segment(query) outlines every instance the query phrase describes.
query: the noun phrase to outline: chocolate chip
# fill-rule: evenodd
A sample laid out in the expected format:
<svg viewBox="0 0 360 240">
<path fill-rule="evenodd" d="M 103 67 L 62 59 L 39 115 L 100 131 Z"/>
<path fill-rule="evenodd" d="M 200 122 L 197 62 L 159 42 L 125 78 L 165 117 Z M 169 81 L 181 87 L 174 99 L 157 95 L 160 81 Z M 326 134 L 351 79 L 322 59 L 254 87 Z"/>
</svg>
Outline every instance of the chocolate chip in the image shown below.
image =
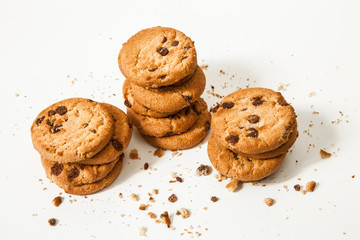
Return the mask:
<svg viewBox="0 0 360 240">
<path fill-rule="evenodd" d="M 165 37 L 163 37 L 163 41 L 162 39 L 161 43 L 165 43 L 167 40 L 167 38 Z"/>
<path fill-rule="evenodd" d="M 47 118 L 46 124 L 52 127 L 53 125 L 53 123 L 48 119 Z"/>
<path fill-rule="evenodd" d="M 284 100 L 280 100 L 279 103 L 279 105 L 284 106 L 290 105 Z"/>
<path fill-rule="evenodd" d="M 171 44 L 171 46 L 177 46 L 179 43 L 179 41 L 173 41 Z"/>
<path fill-rule="evenodd" d="M 153 72 L 157 70 L 159 68 L 153 68 L 148 70 L 150 71 L 148 72 Z"/>
<path fill-rule="evenodd" d="M 210 128 L 210 123 L 211 122 L 207 121 L 205 123 L 205 131 L 208 131 Z"/>
<path fill-rule="evenodd" d="M 235 160 L 238 160 L 239 158 L 238 154 L 235 152 L 229 149 L 229 152 L 230 150 L 233 155 Z"/>
<path fill-rule="evenodd" d="M 38 125 L 40 125 L 45 118 L 45 116 L 43 116 L 41 117 L 36 119 L 35 123 Z"/>
<path fill-rule="evenodd" d="M 63 164 L 55 163 L 51 168 L 51 174 L 56 176 L 60 175 L 63 169 Z"/>
<path fill-rule="evenodd" d="M 210 112 L 215 113 L 216 113 L 220 106 L 218 103 L 217 105 L 210 110 Z"/>
<path fill-rule="evenodd" d="M 223 108 L 226 109 L 231 109 L 234 105 L 234 103 L 232 102 L 224 102 L 222 105 Z"/>
<path fill-rule="evenodd" d="M 255 123 L 259 122 L 259 118 L 260 120 L 259 116 L 255 115 L 249 115 L 248 117 L 248 121 L 251 123 Z"/>
<path fill-rule="evenodd" d="M 63 115 L 67 113 L 67 108 L 64 106 L 60 106 L 58 107 L 57 107 L 55 111 L 57 111 L 55 112 L 61 115 Z"/>
<path fill-rule="evenodd" d="M 58 132 L 62 129 L 63 126 L 61 125 L 55 125 L 55 126 L 51 128 L 51 132 L 53 133 L 57 133 Z"/>
<path fill-rule="evenodd" d="M 111 139 L 112 146 L 118 151 L 121 151 L 123 149 L 123 145 L 117 140 L 115 139 Z"/>
<path fill-rule="evenodd" d="M 260 98 L 262 97 L 256 97 L 252 99 L 253 102 L 252 103 L 254 106 L 258 106 L 262 104 L 264 101 Z"/>
<path fill-rule="evenodd" d="M 185 50 L 187 50 L 191 48 L 191 46 L 187 46 L 183 47 Z"/>
<path fill-rule="evenodd" d="M 127 100 L 129 99 L 125 99 L 124 104 L 125 106 L 131 108 L 132 107 L 131 103 Z"/>
<path fill-rule="evenodd" d="M 75 167 L 67 171 L 67 175 L 69 179 L 73 179 L 79 176 L 80 170 L 79 172 L 78 168 Z"/>
<path fill-rule="evenodd" d="M 225 140 L 230 143 L 232 144 L 236 144 L 239 140 L 239 136 L 237 135 L 230 135 L 226 137 Z"/>
<path fill-rule="evenodd" d="M 190 103 L 192 101 L 192 97 L 190 96 L 183 96 L 182 94 L 183 99 L 184 98 L 186 102 Z"/>
<path fill-rule="evenodd" d="M 169 53 L 168 49 L 163 47 L 160 47 L 157 51 L 160 55 L 165 56 Z"/>
<path fill-rule="evenodd" d="M 48 115 L 49 117 L 55 115 L 57 113 L 53 110 L 50 110 L 48 113 Z"/>
<path fill-rule="evenodd" d="M 176 179 L 176 181 L 181 182 L 179 183 L 183 182 L 183 179 L 182 178 L 177 176 Z"/>
<path fill-rule="evenodd" d="M 251 137 L 255 138 L 258 137 L 258 131 L 254 128 L 250 128 L 246 131 L 248 132 L 247 137 Z"/>
<path fill-rule="evenodd" d="M 244 108 L 242 109 L 241 110 L 241 111 L 245 111 L 249 108 Z"/>
<path fill-rule="evenodd" d="M 159 78 L 164 79 L 168 76 L 164 75 Z"/>
<path fill-rule="evenodd" d="M 57 221 L 55 220 L 57 219 L 52 218 L 48 220 L 48 222 L 50 225 L 51 226 L 55 226 Z"/>
<path fill-rule="evenodd" d="M 219 199 L 215 196 L 212 196 L 211 199 L 212 202 L 217 202 L 218 200 Z"/>
<path fill-rule="evenodd" d="M 294 185 L 295 192 L 296 191 L 300 191 L 301 187 L 299 184 L 298 184 Z"/>
</svg>

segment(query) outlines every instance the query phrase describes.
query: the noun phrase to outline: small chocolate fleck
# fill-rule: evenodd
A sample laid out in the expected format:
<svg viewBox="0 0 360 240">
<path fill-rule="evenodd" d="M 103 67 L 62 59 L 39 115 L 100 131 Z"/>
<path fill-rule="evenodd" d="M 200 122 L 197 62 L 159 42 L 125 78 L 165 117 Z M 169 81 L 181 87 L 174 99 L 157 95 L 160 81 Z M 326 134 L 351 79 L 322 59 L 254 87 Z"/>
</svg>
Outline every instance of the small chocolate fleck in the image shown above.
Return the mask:
<svg viewBox="0 0 360 240">
<path fill-rule="evenodd" d="M 183 47 L 185 50 L 187 50 L 191 48 L 191 46 L 187 46 Z"/>
<path fill-rule="evenodd" d="M 143 105 L 146 110 L 149 110 L 150 108 L 144 105 Z"/>
<path fill-rule="evenodd" d="M 55 111 L 57 111 L 55 112 L 61 115 L 63 115 L 67 113 L 67 108 L 64 106 L 60 106 L 58 107 L 57 107 Z"/>
<path fill-rule="evenodd" d="M 55 115 L 57 113 L 53 110 L 50 110 L 48 113 L 48 115 L 49 117 Z"/>
<path fill-rule="evenodd" d="M 179 183 L 183 182 L 182 178 L 177 176 L 176 179 L 176 181 L 181 182 Z"/>
<path fill-rule="evenodd" d="M 60 175 L 63 169 L 63 164 L 59 163 L 55 163 L 51 168 L 51 174 L 56 176 Z"/>
<path fill-rule="evenodd" d="M 241 111 L 245 111 L 249 108 L 244 108 L 242 109 L 241 110 Z"/>
<path fill-rule="evenodd" d="M 215 196 L 212 196 L 211 199 L 212 202 L 217 202 L 218 200 L 219 199 Z"/>
<path fill-rule="evenodd" d="M 153 68 L 148 70 L 150 71 L 148 72 L 153 72 L 157 70 L 159 68 Z"/>
<path fill-rule="evenodd" d="M 53 133 L 57 133 L 58 132 L 62 129 L 62 125 L 55 125 L 55 126 L 51 128 L 51 132 Z"/>
<path fill-rule="evenodd" d="M 177 196 L 174 194 L 172 194 L 168 199 L 168 201 L 172 203 L 177 201 Z"/>
<path fill-rule="evenodd" d="M 249 163 L 250 161 L 251 163 L 252 159 L 247 157 L 246 159 Z"/>
<path fill-rule="evenodd" d="M 123 149 L 123 145 L 117 140 L 115 139 L 111 139 L 112 146 L 118 151 L 121 151 Z"/>
<path fill-rule="evenodd" d="M 160 55 L 165 56 L 169 53 L 168 49 L 163 47 L 160 47 L 157 51 Z"/>
<path fill-rule="evenodd" d="M 284 106 L 290 105 L 284 100 L 280 100 L 279 103 L 279 105 Z"/>
<path fill-rule="evenodd" d="M 220 106 L 218 103 L 217 105 L 210 110 L 210 112 L 215 113 L 216 113 Z"/>
<path fill-rule="evenodd" d="M 73 179 L 79 176 L 80 172 L 78 168 L 75 167 L 67 171 L 67 175 L 69 179 Z"/>
<path fill-rule="evenodd" d="M 162 39 L 161 43 L 165 43 L 167 40 L 167 38 L 165 37 L 163 37 L 163 41 Z"/>
<path fill-rule="evenodd" d="M 238 154 L 235 152 L 229 149 L 229 152 L 230 150 L 233 155 L 235 160 L 238 160 L 239 158 Z"/>
<path fill-rule="evenodd" d="M 50 225 L 51 226 L 55 226 L 57 222 L 56 219 L 52 218 L 48 220 L 48 222 Z"/>
<path fill-rule="evenodd" d="M 255 115 L 249 115 L 248 117 L 248 121 L 251 123 L 255 123 L 259 122 L 260 118 L 259 116 Z"/>
<path fill-rule="evenodd" d="M 181 61 L 189 57 L 187 56 L 183 56 L 181 59 Z"/>
<path fill-rule="evenodd" d="M 255 106 L 258 106 L 263 104 L 264 100 L 261 99 L 261 97 L 256 97 L 252 99 L 253 102 L 251 103 Z"/>
<path fill-rule="evenodd" d="M 43 116 L 38 118 L 37 118 L 35 122 L 37 125 L 40 125 L 45 118 L 45 116 Z"/>
<path fill-rule="evenodd" d="M 131 103 L 127 100 L 129 99 L 125 99 L 124 104 L 125 106 L 131 108 L 132 107 Z"/>
<path fill-rule="evenodd" d="M 90 131 L 95 134 L 96 133 L 98 132 L 94 129 Z"/>
<path fill-rule="evenodd" d="M 224 102 L 222 105 L 223 108 L 226 109 L 231 109 L 234 105 L 234 103 L 232 102 Z"/>
<path fill-rule="evenodd" d="M 190 103 L 192 101 L 192 97 L 190 96 L 186 96 L 182 95 L 182 96 L 185 100 L 186 102 Z"/>
<path fill-rule="evenodd" d="M 237 135 L 230 135 L 226 137 L 225 140 L 230 143 L 232 144 L 236 144 L 239 140 L 239 136 Z"/>
<path fill-rule="evenodd" d="M 248 130 L 247 128 L 248 135 L 247 133 L 247 137 L 251 137 L 255 138 L 258 137 L 258 131 L 254 128 L 249 128 Z"/>
<path fill-rule="evenodd" d="M 84 164 L 80 164 L 80 169 L 83 170 L 85 169 L 86 165 Z"/>
<path fill-rule="evenodd" d="M 179 43 L 179 41 L 173 41 L 171 44 L 171 46 L 177 46 Z"/>
<path fill-rule="evenodd" d="M 168 76 L 164 75 L 159 78 L 164 79 Z"/>
<path fill-rule="evenodd" d="M 147 163 L 148 162 L 144 163 L 144 170 L 147 170 L 149 168 L 149 164 Z"/>
</svg>

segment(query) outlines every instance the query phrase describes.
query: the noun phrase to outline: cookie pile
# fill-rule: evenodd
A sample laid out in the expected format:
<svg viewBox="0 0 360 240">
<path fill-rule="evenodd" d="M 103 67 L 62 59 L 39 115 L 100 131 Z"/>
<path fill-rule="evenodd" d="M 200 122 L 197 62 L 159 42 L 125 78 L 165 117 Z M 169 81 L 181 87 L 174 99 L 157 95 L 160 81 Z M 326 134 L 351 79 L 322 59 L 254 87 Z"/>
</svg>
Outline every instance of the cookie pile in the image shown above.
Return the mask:
<svg viewBox="0 0 360 240">
<path fill-rule="evenodd" d="M 138 128 L 144 139 L 151 144 L 159 148 L 174 150 L 190 148 L 199 143 L 207 134 L 210 128 L 210 120 L 211 116 L 207 109 L 207 103 L 200 97 L 204 90 L 206 82 L 205 76 L 202 70 L 197 64 L 197 57 L 194 42 L 182 32 L 171 28 L 159 27 L 153 27 L 139 32 L 133 36 L 123 45 L 118 58 L 119 69 L 126 78 L 123 87 L 124 103 L 127 107 L 127 113 L 131 123 Z"/>
<path fill-rule="evenodd" d="M 97 192 L 110 185 L 120 173 L 124 156 L 123 152 L 127 147 L 131 139 L 133 129 L 132 128 L 125 113 L 116 107 L 109 104 L 96 102 L 89 99 L 75 98 L 71 98 L 53 104 L 45 109 L 37 116 L 32 125 L 31 130 L 31 135 L 33 146 L 41 154 L 41 161 L 46 173 L 47 177 L 70 194 L 83 195 Z"/>
<path fill-rule="evenodd" d="M 214 167 L 224 176 L 242 181 L 255 181 L 266 177 L 275 172 L 282 164 L 290 147 L 294 144 L 298 136 L 296 116 L 295 112 L 292 106 L 287 103 L 282 94 L 269 89 L 261 88 L 249 88 L 247 89 L 241 89 L 227 96 L 213 109 L 212 124 L 213 131 L 210 136 L 208 144 L 208 152 L 209 158 Z"/>
</svg>

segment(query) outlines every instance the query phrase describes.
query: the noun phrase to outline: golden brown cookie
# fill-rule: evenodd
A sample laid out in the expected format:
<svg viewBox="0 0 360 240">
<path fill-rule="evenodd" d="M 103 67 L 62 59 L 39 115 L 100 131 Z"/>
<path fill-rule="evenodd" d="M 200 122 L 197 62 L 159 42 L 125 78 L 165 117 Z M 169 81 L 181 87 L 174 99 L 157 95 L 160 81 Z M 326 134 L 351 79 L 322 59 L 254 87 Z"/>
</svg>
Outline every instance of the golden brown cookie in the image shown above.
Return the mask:
<svg viewBox="0 0 360 240">
<path fill-rule="evenodd" d="M 296 116 L 293 107 L 287 103 L 281 94 L 272 90 L 263 88 L 250 88 L 246 89 L 241 89 L 225 97 L 221 102 L 218 108 L 215 108 L 212 120 L 212 127 L 214 134 L 218 136 L 218 139 L 221 144 L 235 152 L 249 154 L 259 154 L 271 151 L 288 141 L 289 136 L 293 129 L 296 120 Z"/>
<path fill-rule="evenodd" d="M 210 129 L 211 116 L 207 109 L 199 115 L 199 118 L 195 124 L 187 131 L 181 134 L 165 137 L 157 137 L 142 135 L 146 141 L 152 145 L 163 149 L 174 150 L 178 150 L 187 149 L 192 147 L 198 144 L 201 140 L 205 138 Z"/>
<path fill-rule="evenodd" d="M 70 185 L 79 185 L 91 183 L 95 182 L 103 178 L 108 175 L 108 173 L 112 170 L 116 163 L 119 159 L 123 159 L 124 155 L 123 153 L 119 158 L 114 161 L 109 163 L 98 165 L 88 165 L 76 163 L 60 163 L 48 160 L 41 158 L 41 161 L 46 173 L 47 177 L 51 180 L 58 183 Z"/>
<path fill-rule="evenodd" d="M 212 164 L 219 173 L 229 178 L 237 179 L 241 181 L 256 181 L 264 178 L 275 172 L 282 164 L 287 154 L 283 154 L 279 156 L 274 158 L 261 160 L 244 157 L 230 150 L 225 147 L 217 140 L 217 136 L 211 133 L 208 143 L 208 155 L 210 160 Z"/>
<path fill-rule="evenodd" d="M 132 127 L 127 116 L 123 111 L 116 107 L 110 104 L 105 103 L 101 103 L 109 112 L 113 116 L 114 122 L 114 134 L 109 142 L 101 151 L 91 158 L 81 161 L 77 163 L 91 165 L 102 164 L 114 161 L 122 154 L 129 144 L 132 137 L 133 128 Z"/>
<path fill-rule="evenodd" d="M 72 185 L 64 184 L 54 181 L 60 188 L 64 189 L 65 192 L 69 194 L 78 195 L 83 195 L 92 194 L 97 192 L 107 187 L 113 182 L 115 181 L 121 170 L 123 162 L 122 160 L 118 160 L 112 170 L 105 177 L 98 181 L 91 183 L 79 185 Z"/>
<path fill-rule="evenodd" d="M 196 71 L 189 81 L 182 85 L 178 86 L 172 86 L 164 87 L 156 89 L 147 89 L 130 82 L 130 88 L 135 99 L 138 102 L 150 109 L 154 111 L 161 112 L 168 112 L 179 111 L 184 108 L 190 106 L 195 100 L 199 99 L 205 88 L 206 81 L 205 76 L 201 68 L 198 66 Z"/>
<path fill-rule="evenodd" d="M 120 51 L 118 59 L 119 66 L 121 71 L 126 78 L 140 86 L 154 88 L 171 85 L 193 74 L 197 65 L 197 59 L 196 52 L 193 41 L 183 33 L 175 29 L 164 27 L 155 27 L 144 29 L 133 36 L 123 45 Z"/>
<path fill-rule="evenodd" d="M 114 131 L 114 123 L 112 115 L 106 109 L 102 104 L 93 101 L 89 99 L 75 98 L 71 98 L 55 103 L 48 107 L 39 114 L 33 123 L 31 129 L 31 135 L 34 148 L 45 158 L 53 161 L 64 162 L 74 162 L 91 158 L 105 147 L 109 143 Z"/>
<path fill-rule="evenodd" d="M 127 108 L 127 113 L 129 117 L 131 123 L 138 128 L 139 132 L 145 135 L 160 137 L 169 136 L 183 133 L 184 132 L 191 128 L 198 119 L 198 117 L 202 112 L 206 110 L 207 106 L 204 100 L 201 98 L 190 106 L 183 109 L 179 112 L 175 114 L 168 116 L 164 118 L 156 118 L 142 115 L 138 114 L 130 108 Z"/>
</svg>

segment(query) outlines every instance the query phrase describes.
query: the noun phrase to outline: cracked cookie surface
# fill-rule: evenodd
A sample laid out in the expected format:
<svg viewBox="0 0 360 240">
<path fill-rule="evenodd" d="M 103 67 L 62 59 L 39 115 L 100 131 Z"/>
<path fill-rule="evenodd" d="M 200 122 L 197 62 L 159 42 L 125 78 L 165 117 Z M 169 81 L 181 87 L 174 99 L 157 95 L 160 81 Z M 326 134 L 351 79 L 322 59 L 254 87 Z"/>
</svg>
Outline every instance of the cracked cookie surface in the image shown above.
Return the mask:
<svg viewBox="0 0 360 240">
<path fill-rule="evenodd" d="M 216 107 L 212 117 L 212 126 L 214 134 L 218 136 L 218 140 L 226 147 L 237 153 L 254 154 L 259 154 L 276 149 L 287 141 L 296 121 L 296 116 L 293 107 L 287 103 L 281 94 L 272 90 L 263 88 L 250 88 L 246 89 L 241 89 L 227 96 L 223 99 L 218 107 Z"/>
<path fill-rule="evenodd" d="M 118 62 L 120 70 L 127 79 L 143 87 L 156 88 L 171 85 L 187 77 L 192 75 L 195 71 L 197 64 L 197 59 L 196 52 L 193 41 L 183 33 L 173 28 L 161 27 L 154 27 L 142 30 L 130 38 L 127 42 L 123 44 L 118 57 Z"/>
<path fill-rule="evenodd" d="M 209 138 L 208 145 L 208 155 L 210 160 L 212 164 L 219 173 L 229 178 L 236 179 L 242 181 L 256 181 L 264 178 L 275 172 L 282 164 L 286 156 L 286 153 L 274 158 L 267 159 L 261 160 L 244 157 L 230 150 L 225 147 L 217 140 L 217 136 L 211 133 Z"/>
<path fill-rule="evenodd" d="M 62 162 L 75 162 L 87 159 L 92 157 L 103 149 L 108 143 L 113 135 L 114 129 L 114 123 L 112 115 L 106 109 L 102 104 L 93 101 L 89 99 L 75 98 L 71 98 L 53 104 L 45 109 L 37 116 L 32 125 L 31 130 L 31 136 L 34 148 L 45 158 L 53 161 Z"/>
</svg>

